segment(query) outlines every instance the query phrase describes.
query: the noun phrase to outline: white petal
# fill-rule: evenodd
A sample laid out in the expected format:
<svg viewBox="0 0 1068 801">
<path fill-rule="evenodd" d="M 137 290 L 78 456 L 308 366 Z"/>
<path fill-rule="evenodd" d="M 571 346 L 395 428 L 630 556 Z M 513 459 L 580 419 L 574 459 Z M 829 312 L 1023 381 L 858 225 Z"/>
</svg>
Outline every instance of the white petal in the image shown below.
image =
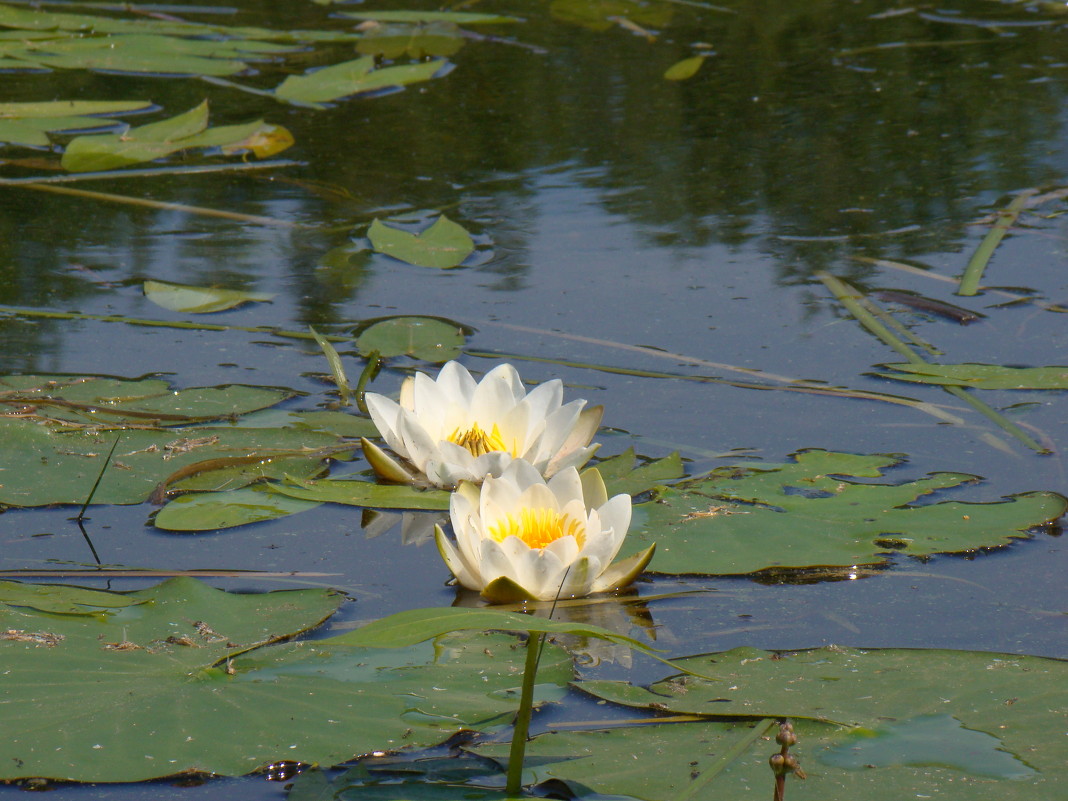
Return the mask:
<svg viewBox="0 0 1068 801">
<path fill-rule="evenodd" d="M 601 473 L 595 468 L 591 468 L 584 471 L 581 475 L 582 492 L 587 509 L 598 509 L 608 501 L 607 491 Z"/>
<path fill-rule="evenodd" d="M 413 413 L 401 408 L 397 420 L 397 433 L 400 439 L 400 444 L 393 449 L 406 458 L 419 469 L 423 469 L 425 464 L 437 455 L 438 450 L 437 443 L 427 432 Z"/>
<path fill-rule="evenodd" d="M 466 368 L 458 362 L 451 361 L 443 365 L 438 375 L 437 383 L 441 389 L 453 402 L 468 405 L 477 385 L 475 381 Z"/>
<path fill-rule="evenodd" d="M 463 586 L 476 591 L 482 589 L 483 583 L 477 572 L 477 567 L 471 564 L 460 551 L 456 549 L 446 536 L 440 526 L 435 526 L 435 539 L 440 554 L 452 573 Z"/>
<path fill-rule="evenodd" d="M 507 374 L 499 373 L 499 368 L 490 373 L 479 383 L 471 400 L 469 410 L 470 419 L 479 423 L 482 428 L 486 430 L 491 429 L 493 424 L 506 415 L 514 406 L 516 402 L 513 389 L 507 378 Z"/>
<path fill-rule="evenodd" d="M 396 430 L 398 417 L 402 408 L 397 403 L 382 395 L 375 393 L 365 393 L 365 402 L 369 413 L 376 427 L 391 448 L 397 450 L 400 443 L 400 438 Z"/>
<path fill-rule="evenodd" d="M 585 512 L 589 505 L 584 502 L 584 482 L 575 468 L 570 468 L 553 476 L 548 482 L 548 486 L 558 500 L 560 507 L 564 507 L 576 500 L 581 506 L 583 510 L 581 517 L 585 517 Z"/>
<path fill-rule="evenodd" d="M 582 597 L 589 594 L 595 575 L 600 569 L 600 564 L 587 557 L 582 557 L 571 564 L 561 584 L 560 598 Z"/>
<path fill-rule="evenodd" d="M 543 383 L 536 387 L 525 397 L 521 403 L 529 408 L 531 420 L 547 419 L 551 414 L 560 408 L 563 400 L 563 390 L 562 383 L 558 378 Z"/>
<path fill-rule="evenodd" d="M 503 383 L 507 388 L 513 402 L 510 406 L 522 399 L 527 392 L 517 371 L 513 365 L 505 363 L 494 368 L 484 376 L 482 383 L 489 381 Z"/>
<path fill-rule="evenodd" d="M 598 446 L 587 447 L 599 428 L 603 415 L 603 406 L 584 407 L 565 441 L 561 443 L 546 469 L 546 475 L 550 476 L 567 466 L 573 466 L 578 467 L 586 463 Z"/>
</svg>

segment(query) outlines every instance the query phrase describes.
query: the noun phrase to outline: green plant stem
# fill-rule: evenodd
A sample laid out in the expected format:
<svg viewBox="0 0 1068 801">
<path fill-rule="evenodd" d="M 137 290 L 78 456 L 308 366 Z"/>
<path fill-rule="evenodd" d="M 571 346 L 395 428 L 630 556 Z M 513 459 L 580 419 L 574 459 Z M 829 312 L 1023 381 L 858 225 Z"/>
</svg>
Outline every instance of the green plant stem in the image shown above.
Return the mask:
<svg viewBox="0 0 1068 801">
<path fill-rule="evenodd" d="M 832 275 L 822 271 L 815 274 L 832 293 L 860 323 L 885 344 L 904 356 L 911 364 L 930 364 L 899 339 L 864 307 L 860 301 L 865 299 L 859 291 Z M 1031 437 L 1018 426 L 981 400 L 957 386 L 941 386 L 944 390 L 967 403 L 1005 431 L 1036 452 L 1045 454 L 1050 452 Z"/>
<path fill-rule="evenodd" d="M 1038 193 L 1038 189 L 1029 189 L 1020 194 L 1004 209 L 998 212 L 996 221 L 970 259 L 963 274 L 956 294 L 963 296 L 973 296 L 977 294 L 984 271 L 994 252 L 1009 229 L 1016 221 L 1030 198 Z"/>
<path fill-rule="evenodd" d="M 27 318 L 82 320 L 179 329 L 213 331 L 235 331 L 266 334 L 295 339 L 314 340 L 314 336 L 310 332 L 288 330 L 267 326 L 238 326 L 182 321 L 165 321 L 142 318 L 136 318 L 114 315 L 100 315 L 71 312 L 57 312 L 8 306 L 0 306 L 0 313 Z M 348 342 L 352 337 L 335 335 L 319 335 L 325 340 L 333 342 Z"/>
<path fill-rule="evenodd" d="M 524 761 L 525 753 L 533 707 L 533 697 L 539 658 L 545 635 L 535 636 L 535 632 L 528 632 L 527 649 L 520 701 L 514 725 L 508 760 L 506 779 L 506 793 L 515 797 L 521 792 Z"/>
<path fill-rule="evenodd" d="M 242 172 L 294 166 L 303 166 L 305 162 L 283 159 L 225 164 L 208 164 L 184 166 L 169 166 L 134 169 L 123 169 L 42 176 L 34 176 L 19 178 L 0 178 L 0 186 L 16 186 L 28 184 L 40 185 L 79 182 L 105 179 L 154 177 L 180 175 L 195 175 L 220 172 Z"/>
<path fill-rule="evenodd" d="M 703 789 L 726 768 L 743 755 L 760 738 L 766 736 L 771 729 L 777 725 L 777 721 L 773 719 L 763 719 L 716 760 L 681 792 L 672 801 L 685 801 Z"/>
<path fill-rule="evenodd" d="M 293 228 L 305 228 L 314 227 L 292 221 L 209 208 L 109 193 L 36 183 L 16 184 L 19 188 L 77 197 L 85 199 L 113 202 L 169 211 L 177 211 L 204 216 L 215 217 L 260 225 Z"/>
</svg>

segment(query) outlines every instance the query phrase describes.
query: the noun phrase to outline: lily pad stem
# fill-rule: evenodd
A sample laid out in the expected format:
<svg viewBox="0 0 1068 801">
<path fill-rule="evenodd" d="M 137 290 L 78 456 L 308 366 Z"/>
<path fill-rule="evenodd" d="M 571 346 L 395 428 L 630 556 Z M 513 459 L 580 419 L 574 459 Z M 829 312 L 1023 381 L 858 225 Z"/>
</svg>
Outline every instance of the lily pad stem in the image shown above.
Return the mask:
<svg viewBox="0 0 1068 801">
<path fill-rule="evenodd" d="M 528 632 L 527 649 L 520 701 L 514 725 L 507 767 L 506 793 L 511 796 L 517 796 L 521 791 L 524 760 L 533 706 L 533 696 L 538 664 L 545 637 L 544 633 L 536 637 L 534 632 Z"/>
</svg>

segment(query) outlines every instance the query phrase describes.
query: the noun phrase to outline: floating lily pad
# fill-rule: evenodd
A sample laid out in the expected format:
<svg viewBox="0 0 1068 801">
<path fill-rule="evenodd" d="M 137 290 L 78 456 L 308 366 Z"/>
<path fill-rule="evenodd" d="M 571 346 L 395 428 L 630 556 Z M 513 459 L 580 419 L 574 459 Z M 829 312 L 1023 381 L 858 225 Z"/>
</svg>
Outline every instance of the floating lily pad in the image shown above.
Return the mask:
<svg viewBox="0 0 1068 801">
<path fill-rule="evenodd" d="M 383 358 L 409 356 L 433 363 L 443 363 L 459 356 L 466 339 L 464 327 L 454 322 L 441 318 L 421 316 L 399 316 L 366 321 L 358 330 L 356 345 L 362 355 L 367 356 L 376 351 Z"/>
<path fill-rule="evenodd" d="M 200 287 L 150 280 L 144 282 L 143 289 L 145 296 L 154 303 L 166 309 L 189 313 L 208 313 L 229 309 L 247 302 L 270 302 L 275 294 L 250 292 L 216 287 Z"/>
<path fill-rule="evenodd" d="M 447 22 L 460 25 L 508 23 L 520 22 L 520 18 L 502 15 L 474 12 L 404 10 L 365 10 L 357 12 L 341 12 L 338 16 L 350 18 L 383 22 L 408 23 Z"/>
<path fill-rule="evenodd" d="M 697 55 L 682 60 L 674 64 L 666 70 L 663 77 L 668 80 L 675 81 L 680 81 L 688 79 L 692 77 L 699 71 L 707 56 L 701 55 Z"/>
<path fill-rule="evenodd" d="M 1029 368 L 982 364 L 931 364 L 893 363 L 879 366 L 899 372 L 895 373 L 877 373 L 879 377 L 914 383 L 956 386 L 992 390 L 1068 390 L 1068 366 L 1033 367 Z"/>
<path fill-rule="evenodd" d="M 663 458 L 634 467 L 638 460 L 632 447 L 622 454 L 598 462 L 596 466 L 604 481 L 609 497 L 622 493 L 634 496 L 647 491 L 664 482 L 681 478 L 685 473 L 681 458 L 677 452 Z"/>
<path fill-rule="evenodd" d="M 302 75 L 289 77 L 275 89 L 274 95 L 279 99 L 304 103 L 321 103 L 334 101 L 354 95 L 400 87 L 413 83 L 430 80 L 442 72 L 447 63 L 442 59 L 405 65 L 383 67 L 376 69 L 374 56 L 364 56 L 358 59 L 309 71 Z"/>
<path fill-rule="evenodd" d="M 83 131 L 115 128 L 124 124 L 109 117 L 116 115 L 148 110 L 152 107 L 151 101 L 84 101 L 69 100 L 59 101 L 0 103 L 0 142 L 29 146 L 44 147 L 53 143 L 47 133 L 61 133 L 67 131 Z"/>
<path fill-rule="evenodd" d="M 77 615 L 97 615 L 104 614 L 108 611 L 147 602 L 147 599 L 138 599 L 125 595 L 95 591 L 67 585 L 44 585 L 28 584 L 16 581 L 0 581 L 0 604 L 12 607 L 26 607 L 43 612 L 60 615 L 68 614 Z"/>
<path fill-rule="evenodd" d="M 141 503 L 152 495 L 170 489 L 206 489 L 237 488 L 266 477 L 311 476 L 321 471 L 327 456 L 344 457 L 353 448 L 333 434 L 296 426 L 272 428 L 190 425 L 232 417 L 281 402 L 293 393 L 280 389 L 235 385 L 174 391 L 166 381 L 62 376 L 9 376 L 0 378 L 0 408 L 20 410 L 21 417 L 0 416 L 0 504 L 15 506 L 85 503 L 99 476 L 94 503 Z"/>
<path fill-rule="evenodd" d="M 902 462 L 898 457 L 882 455 L 867 456 L 814 450 L 797 453 L 794 462 L 780 465 L 750 465 L 720 469 L 701 477 L 657 489 L 653 500 L 637 505 L 631 531 L 621 554 L 635 553 L 656 541 L 658 550 L 649 570 L 661 573 L 743 574 L 772 569 L 885 563 L 890 552 L 918 556 L 1001 546 L 1028 535 L 1029 530 L 1058 519 L 1068 507 L 1065 497 L 1052 492 L 1027 492 L 993 503 L 944 502 L 912 506 L 922 496 L 980 481 L 973 475 L 937 472 L 921 479 L 900 484 L 857 482 L 855 478 L 880 478 L 882 470 Z"/>
<path fill-rule="evenodd" d="M 157 528 L 174 531 L 204 531 L 234 527 L 284 517 L 318 507 L 320 503 L 304 501 L 256 488 L 243 488 L 224 492 L 195 493 L 182 495 L 169 501 L 153 518 L 153 523 Z"/>
<path fill-rule="evenodd" d="M 300 481 L 289 475 L 286 483 L 267 485 L 270 491 L 292 498 L 319 503 L 328 502 L 369 508 L 427 510 L 447 510 L 449 506 L 449 493 L 441 490 L 423 490 L 405 485 L 383 485 L 356 479 L 324 479 L 316 481 Z"/>
<path fill-rule="evenodd" d="M 460 225 L 441 215 L 432 225 L 417 234 L 387 225 L 375 218 L 368 231 L 368 238 L 376 251 L 413 265 L 445 269 L 458 266 L 474 251 L 475 245 L 469 233 Z"/>
<path fill-rule="evenodd" d="M 342 598 L 325 590 L 297 590 L 256 595 L 224 593 L 187 577 L 124 596 L 142 603 L 124 608 L 102 607 L 98 616 L 58 616 L 20 607 L 0 606 L 2 628 L 27 635 L 0 638 L 4 675 L 0 696 L 5 712 L 5 739 L 0 745 L 0 779 L 39 777 L 95 782 L 136 781 L 186 772 L 240 775 L 280 760 L 333 765 L 357 754 L 437 744 L 461 730 L 475 730 L 507 722 L 515 708 L 524 654 L 513 635 L 481 633 L 450 635 L 406 649 L 367 649 L 331 639 L 267 645 L 315 626 L 334 611 Z M 539 681 L 564 687 L 574 674 L 566 651 L 549 644 L 542 657 Z M 28 637 L 38 633 L 45 645 Z"/>
<path fill-rule="evenodd" d="M 413 59 L 422 59 L 426 57 L 443 57 L 452 56 L 462 48 L 466 42 L 461 29 L 452 22 L 429 22 L 417 24 L 391 24 L 379 25 L 366 30 L 355 48 L 360 54 L 375 55 L 391 60 L 405 55 Z"/>
<path fill-rule="evenodd" d="M 1041 799 L 1060 796 L 1068 784 L 1068 742 L 1063 736 L 1063 712 L 1068 706 L 1068 663 L 1058 660 L 1005 654 L 935 650 L 865 650 L 833 647 L 783 654 L 744 648 L 677 661 L 690 669 L 722 679 L 710 681 L 692 676 L 674 676 L 643 688 L 616 681 L 580 681 L 577 686 L 602 700 L 674 714 L 795 719 L 804 766 L 809 774 L 804 790 L 815 797 L 893 799 L 936 793 L 939 798 Z M 588 747 L 580 749 L 573 735 L 567 736 L 573 754 L 589 755 L 576 762 L 537 758 L 546 753 L 535 739 L 528 752 L 532 764 L 545 763 L 538 773 L 586 781 L 595 791 L 664 798 L 662 781 L 685 784 L 686 769 L 680 761 L 666 770 L 678 749 L 664 746 L 674 731 L 660 727 L 647 741 L 645 728 L 623 730 L 615 735 L 580 737 Z M 749 772 L 759 766 L 766 777 L 770 743 L 758 741 L 754 753 L 739 753 L 728 770 L 709 784 L 710 794 L 761 775 Z M 637 765 L 630 779 L 612 775 L 612 767 L 620 768 L 622 749 L 659 761 L 642 772 Z M 699 724 L 687 724 L 677 735 L 701 744 L 697 756 L 726 753 L 729 746 L 709 743 Z M 873 738 L 890 738 L 885 748 L 872 751 L 873 760 L 862 765 L 847 756 Z M 917 759 L 915 741 L 926 740 L 926 759 Z M 716 738 L 739 728 L 735 723 L 709 733 Z M 991 783 L 977 796 L 977 779 Z M 936 741 L 927 736 L 933 726 L 941 733 Z M 694 771 L 710 763 L 703 758 Z"/>
<path fill-rule="evenodd" d="M 245 150 L 271 154 L 292 144 L 292 136 L 283 129 L 260 120 L 247 124 L 208 129 L 208 105 L 206 100 L 192 109 L 174 117 L 130 129 L 121 134 L 105 134 L 78 136 L 68 144 L 61 162 L 64 168 L 75 172 L 108 170 L 154 160 L 191 148 L 219 148 L 228 153 Z"/>
</svg>

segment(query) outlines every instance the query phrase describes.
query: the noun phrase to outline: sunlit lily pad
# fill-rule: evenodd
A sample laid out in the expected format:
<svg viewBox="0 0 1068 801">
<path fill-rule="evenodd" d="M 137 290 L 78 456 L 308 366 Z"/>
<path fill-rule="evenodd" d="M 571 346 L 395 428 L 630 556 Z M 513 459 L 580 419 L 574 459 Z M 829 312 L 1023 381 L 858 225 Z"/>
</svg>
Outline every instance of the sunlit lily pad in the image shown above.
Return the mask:
<svg viewBox="0 0 1068 801">
<path fill-rule="evenodd" d="M 43 777 L 95 782 L 138 781 L 188 771 L 240 776 L 279 759 L 331 765 L 366 752 L 435 745 L 457 732 L 506 723 L 514 712 L 524 652 L 511 634 L 455 634 L 409 648 L 384 650 L 351 645 L 332 639 L 265 645 L 315 626 L 334 611 L 342 598 L 325 590 L 298 590 L 257 595 L 225 593 L 185 577 L 122 597 L 151 602 L 123 608 L 101 607 L 106 615 L 57 616 L 22 607 L 0 606 L 2 629 L 26 635 L 0 638 L 4 675 L 0 696 L 5 712 L 5 739 L 0 745 L 0 779 Z M 542 657 L 538 681 L 563 687 L 573 676 L 571 661 L 564 649 L 549 645 Z"/>
<path fill-rule="evenodd" d="M 130 129 L 121 134 L 105 134 L 78 136 L 68 144 L 61 162 L 65 169 L 77 172 L 114 169 L 157 159 L 191 148 L 219 148 L 228 153 L 244 150 L 270 154 L 278 151 L 265 142 L 288 146 L 293 138 L 277 126 L 269 125 L 261 120 L 246 124 L 209 129 L 207 100 L 192 109 L 174 117 Z"/>
<path fill-rule="evenodd" d="M 653 500 L 637 505 L 631 531 L 622 549 L 625 556 L 657 542 L 657 553 L 649 569 L 662 573 L 742 574 L 774 569 L 885 563 L 891 553 L 922 556 L 1000 546 L 1027 535 L 1030 529 L 1058 519 L 1068 507 L 1065 497 L 1052 492 L 1027 492 L 991 504 L 951 501 L 911 506 L 918 498 L 980 480 L 976 476 L 956 473 L 935 473 L 921 479 L 894 485 L 854 479 L 880 477 L 882 470 L 900 463 L 900 458 L 882 455 L 863 456 L 814 450 L 797 453 L 795 462 L 779 465 L 751 465 L 716 470 L 707 475 L 656 490 Z"/>
<path fill-rule="evenodd" d="M 908 382 L 992 390 L 1068 390 L 1068 366 L 1033 367 L 1029 368 L 982 364 L 931 364 L 893 363 L 879 366 L 898 372 L 894 373 L 878 373 L 879 377 Z"/>
<path fill-rule="evenodd" d="M 385 485 L 363 480 L 351 479 L 325 479 L 314 481 L 298 481 L 291 475 L 288 482 L 268 485 L 270 491 L 293 498 L 313 502 L 330 502 L 369 508 L 427 510 L 447 510 L 449 506 L 449 492 L 437 490 L 422 490 L 406 485 Z"/>
<path fill-rule="evenodd" d="M 272 428 L 190 424 L 232 417 L 278 403 L 292 394 L 283 390 L 235 385 L 174 391 L 166 382 L 157 379 L 133 380 L 62 376 L 10 376 L 0 379 L 0 408 L 20 410 L 20 417 L 0 416 L 0 505 L 21 506 L 85 503 L 99 476 L 100 481 L 92 500 L 96 503 L 136 504 L 170 489 L 234 489 L 265 478 L 310 477 L 322 471 L 327 457 L 345 458 L 353 448 L 334 434 L 296 426 Z"/>
<path fill-rule="evenodd" d="M 373 221 L 368 231 L 368 237 L 373 248 L 377 251 L 413 265 L 445 269 L 458 266 L 474 251 L 475 245 L 469 233 L 460 225 L 441 215 L 434 223 L 420 233 L 414 233 L 386 225 L 377 219 Z"/>
<path fill-rule="evenodd" d="M 356 344 L 361 354 L 366 356 L 375 351 L 382 357 L 408 356 L 434 363 L 443 363 L 460 355 L 466 338 L 464 328 L 458 324 L 441 318 L 421 316 L 400 316 L 367 321 L 358 330 Z"/>
<path fill-rule="evenodd" d="M 149 110 L 153 104 L 149 101 L 93 101 L 70 100 L 56 101 L 0 103 L 0 142 L 30 146 L 44 147 L 50 145 L 52 141 L 47 133 L 60 133 L 66 131 L 86 131 L 96 129 L 111 129 L 124 124 L 109 118 L 114 115 Z"/>
<path fill-rule="evenodd" d="M 667 713 L 759 718 L 793 718 L 799 734 L 803 766 L 810 775 L 803 788 L 814 797 L 892 799 L 927 795 L 955 799 L 1040 799 L 1061 796 L 1068 781 L 1068 741 L 1063 735 L 1063 712 L 1068 706 L 1068 662 L 1008 654 L 935 650 L 867 650 L 832 647 L 784 654 L 745 648 L 677 661 L 688 668 L 722 679 L 711 681 L 691 676 L 673 676 L 644 688 L 617 681 L 582 681 L 577 686 L 603 700 Z M 689 772 L 681 760 L 665 770 L 677 748 L 663 747 L 677 736 L 704 743 L 704 724 L 687 724 L 684 731 L 629 729 L 612 736 L 579 737 L 588 747 L 580 750 L 573 734 L 565 742 L 584 758 L 564 764 L 542 748 L 563 748 L 564 742 L 531 745 L 529 762 L 545 764 L 537 773 L 588 782 L 592 789 L 650 798 L 668 797 L 664 787 L 685 784 Z M 775 746 L 759 740 L 708 786 L 710 794 L 768 775 L 766 760 Z M 620 773 L 623 750 L 658 760 L 645 769 Z M 891 738 L 882 748 L 867 750 L 868 762 L 850 762 L 842 757 L 869 740 Z M 700 760 L 694 771 L 712 766 L 708 757 L 730 750 L 721 744 L 685 752 Z M 707 732 L 715 738 L 745 735 L 734 723 Z M 926 759 L 919 758 L 910 741 L 926 741 Z M 941 735 L 933 741 L 927 734 L 934 725 Z"/>
<path fill-rule="evenodd" d="M 259 293 L 216 287 L 200 287 L 150 280 L 144 282 L 143 289 L 145 296 L 155 304 L 170 310 L 191 313 L 208 313 L 229 309 L 247 302 L 267 302 L 273 299 L 274 293 Z"/>
<path fill-rule="evenodd" d="M 685 473 L 681 458 L 677 452 L 669 456 L 635 467 L 637 458 L 632 448 L 621 454 L 599 462 L 595 464 L 605 483 L 609 497 L 622 493 L 634 496 L 651 489 L 659 484 L 681 478 Z"/>
<path fill-rule="evenodd" d="M 300 500 L 256 488 L 244 488 L 222 492 L 196 493 L 181 495 L 169 501 L 153 518 L 153 523 L 157 528 L 174 531 L 204 531 L 234 527 L 284 517 L 319 507 L 319 503 Z"/>
<path fill-rule="evenodd" d="M 308 103 L 319 103 L 330 102 L 358 94 L 400 87 L 413 83 L 430 80 L 440 73 L 448 62 L 442 59 L 396 66 L 387 66 L 376 69 L 374 56 L 364 56 L 358 59 L 309 71 L 302 75 L 291 75 L 275 89 L 275 95 L 278 99 Z"/>
</svg>

